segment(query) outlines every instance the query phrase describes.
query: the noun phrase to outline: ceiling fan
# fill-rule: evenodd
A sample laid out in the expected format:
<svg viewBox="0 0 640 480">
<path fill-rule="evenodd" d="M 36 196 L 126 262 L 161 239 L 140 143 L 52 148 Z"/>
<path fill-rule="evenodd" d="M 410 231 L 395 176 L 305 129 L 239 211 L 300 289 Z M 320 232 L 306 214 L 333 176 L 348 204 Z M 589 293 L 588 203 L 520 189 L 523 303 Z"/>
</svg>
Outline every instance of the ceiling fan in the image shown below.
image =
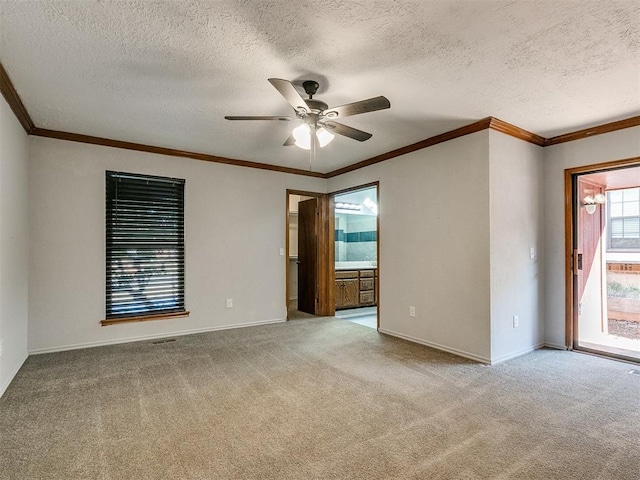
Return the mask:
<svg viewBox="0 0 640 480">
<path fill-rule="evenodd" d="M 286 121 L 301 120 L 301 124 L 293 130 L 288 139 L 284 142 L 284 146 L 296 145 L 304 149 L 311 150 L 311 158 L 314 158 L 316 148 L 325 146 L 334 138 L 334 134 L 342 135 L 362 142 L 371 138 L 372 134 L 354 128 L 335 121 L 344 117 L 390 108 L 390 101 L 383 96 L 368 99 L 331 108 L 324 102 L 313 99 L 319 87 L 318 82 L 311 80 L 304 81 L 302 85 L 309 98 L 304 100 L 291 82 L 287 80 L 275 78 L 269 78 L 268 80 L 294 109 L 295 116 L 224 116 L 228 120 L 265 120 Z"/>
</svg>

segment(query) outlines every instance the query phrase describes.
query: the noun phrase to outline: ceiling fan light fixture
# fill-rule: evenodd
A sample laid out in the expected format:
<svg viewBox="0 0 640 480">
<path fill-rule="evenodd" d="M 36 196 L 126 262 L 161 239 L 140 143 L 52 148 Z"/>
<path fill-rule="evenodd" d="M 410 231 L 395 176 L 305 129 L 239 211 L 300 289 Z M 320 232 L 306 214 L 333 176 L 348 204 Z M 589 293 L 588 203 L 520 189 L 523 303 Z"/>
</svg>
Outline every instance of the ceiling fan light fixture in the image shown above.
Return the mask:
<svg viewBox="0 0 640 480">
<path fill-rule="evenodd" d="M 293 129 L 292 134 L 295 139 L 295 145 L 301 148 L 306 150 L 310 150 L 310 126 L 306 124 L 302 124 L 297 127 Z"/>
<path fill-rule="evenodd" d="M 297 120 L 302 124 L 295 128 L 283 144 L 283 146 L 295 145 L 302 149 L 311 151 L 311 164 L 316 154 L 316 146 L 324 147 L 333 140 L 334 134 L 343 136 L 360 142 L 364 142 L 373 136 L 368 133 L 332 120 L 390 108 L 390 102 L 386 97 L 380 96 L 330 108 L 327 103 L 313 98 L 319 87 L 318 81 L 305 80 L 302 85 L 309 98 L 304 100 L 294 85 L 288 80 L 277 78 L 269 78 L 268 80 L 284 99 L 294 109 L 295 117 L 285 116 L 246 115 L 240 116 L 224 116 L 228 120 L 269 120 L 288 121 Z M 312 134 L 316 135 L 312 144 Z"/>
<path fill-rule="evenodd" d="M 311 144 L 311 129 L 307 123 L 300 125 L 294 129 L 293 128 L 292 134 L 295 140 L 295 145 L 306 150 L 310 150 Z M 316 134 L 320 147 L 324 147 L 332 141 L 335 136 L 324 128 L 321 127 L 316 130 Z"/>
<path fill-rule="evenodd" d="M 317 128 L 316 135 L 317 136 L 319 143 L 320 147 L 324 147 L 328 144 L 334 139 L 335 135 L 326 130 L 326 129 L 322 127 L 318 129 Z"/>
</svg>

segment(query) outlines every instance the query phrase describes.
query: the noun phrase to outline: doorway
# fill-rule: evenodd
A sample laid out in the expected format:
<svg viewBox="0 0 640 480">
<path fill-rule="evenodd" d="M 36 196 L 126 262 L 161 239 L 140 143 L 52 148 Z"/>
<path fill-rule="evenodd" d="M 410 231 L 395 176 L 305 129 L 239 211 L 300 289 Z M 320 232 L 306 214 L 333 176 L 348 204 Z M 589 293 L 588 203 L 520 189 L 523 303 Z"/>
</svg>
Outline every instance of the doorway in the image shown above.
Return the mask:
<svg viewBox="0 0 640 480">
<path fill-rule="evenodd" d="M 570 176 L 571 197 L 571 244 L 570 273 L 571 301 L 570 311 L 571 323 L 567 328 L 569 348 L 640 362 L 640 162 L 622 165 L 614 164 L 597 166 L 590 170 L 586 167 L 577 172 L 567 171 Z"/>
<path fill-rule="evenodd" d="M 288 285 L 287 306 L 289 317 L 295 318 L 304 317 L 303 313 L 310 315 L 315 315 L 315 287 L 314 283 L 317 253 L 316 249 L 315 238 L 311 237 L 308 232 L 310 226 L 307 218 L 310 202 L 312 205 L 314 216 L 317 208 L 318 197 L 290 194 L 288 198 L 289 239 L 288 252 Z M 300 267 L 299 252 L 299 236 L 300 232 L 299 211 L 301 205 L 304 211 L 303 218 L 303 235 L 307 236 L 306 241 L 302 242 L 303 257 L 304 263 L 302 270 L 302 283 L 299 278 Z M 299 286 L 304 293 L 300 296 Z M 311 238 L 315 241 L 310 243 Z M 307 278 L 308 274 L 312 278 Z"/>
<path fill-rule="evenodd" d="M 335 255 L 334 283 L 335 317 L 375 329 L 379 329 L 379 219 L 378 214 L 379 184 L 375 183 L 333 193 L 334 217 L 334 241 Z"/>
<path fill-rule="evenodd" d="M 333 249 L 329 248 L 329 236 L 333 229 L 332 208 L 329 195 L 321 193 L 291 190 L 287 190 L 286 201 L 286 299 L 287 319 L 298 319 L 316 316 L 332 316 L 334 312 L 332 304 L 333 288 L 329 280 L 333 263 Z"/>
</svg>

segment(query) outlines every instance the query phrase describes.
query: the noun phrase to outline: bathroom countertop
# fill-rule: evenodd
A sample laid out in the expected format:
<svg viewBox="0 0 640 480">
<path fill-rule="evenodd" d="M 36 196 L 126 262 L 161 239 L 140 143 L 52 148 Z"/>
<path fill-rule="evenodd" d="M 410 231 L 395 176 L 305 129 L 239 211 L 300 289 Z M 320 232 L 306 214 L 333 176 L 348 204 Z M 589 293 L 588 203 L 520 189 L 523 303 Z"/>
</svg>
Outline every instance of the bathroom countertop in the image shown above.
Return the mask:
<svg viewBox="0 0 640 480">
<path fill-rule="evenodd" d="M 374 265 L 372 261 L 363 261 L 357 262 L 335 262 L 335 270 L 354 270 L 373 269 L 377 269 L 377 264 Z"/>
</svg>

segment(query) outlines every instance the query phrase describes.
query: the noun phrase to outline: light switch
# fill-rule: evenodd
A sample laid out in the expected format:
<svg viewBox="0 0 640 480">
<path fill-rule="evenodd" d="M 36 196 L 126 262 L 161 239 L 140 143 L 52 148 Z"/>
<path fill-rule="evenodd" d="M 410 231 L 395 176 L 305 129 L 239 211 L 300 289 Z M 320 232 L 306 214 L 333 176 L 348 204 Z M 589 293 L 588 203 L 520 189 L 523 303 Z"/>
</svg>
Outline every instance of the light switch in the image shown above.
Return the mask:
<svg viewBox="0 0 640 480">
<path fill-rule="evenodd" d="M 280 248 L 280 256 L 284 256 L 285 254 L 285 250 L 284 248 Z"/>
<path fill-rule="evenodd" d="M 529 253 L 530 259 L 535 259 L 535 248 L 533 247 L 531 247 Z"/>
</svg>

